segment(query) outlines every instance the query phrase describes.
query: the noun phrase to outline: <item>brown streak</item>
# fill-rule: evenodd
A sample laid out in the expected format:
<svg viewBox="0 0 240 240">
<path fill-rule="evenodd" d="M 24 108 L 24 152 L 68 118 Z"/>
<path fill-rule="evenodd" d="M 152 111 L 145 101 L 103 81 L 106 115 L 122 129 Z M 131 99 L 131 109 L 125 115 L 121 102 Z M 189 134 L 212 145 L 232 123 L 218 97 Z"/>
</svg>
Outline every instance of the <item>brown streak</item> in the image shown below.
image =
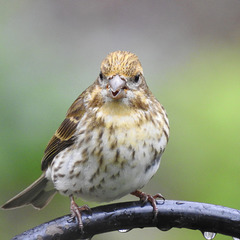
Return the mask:
<svg viewBox="0 0 240 240">
<path fill-rule="evenodd" d="M 115 159 L 115 163 L 118 163 L 119 153 L 119 149 L 117 149 Z"/>
<path fill-rule="evenodd" d="M 167 140 L 168 143 L 169 138 L 167 132 L 166 133 L 165 129 L 163 129 L 163 132 Z"/>
</svg>

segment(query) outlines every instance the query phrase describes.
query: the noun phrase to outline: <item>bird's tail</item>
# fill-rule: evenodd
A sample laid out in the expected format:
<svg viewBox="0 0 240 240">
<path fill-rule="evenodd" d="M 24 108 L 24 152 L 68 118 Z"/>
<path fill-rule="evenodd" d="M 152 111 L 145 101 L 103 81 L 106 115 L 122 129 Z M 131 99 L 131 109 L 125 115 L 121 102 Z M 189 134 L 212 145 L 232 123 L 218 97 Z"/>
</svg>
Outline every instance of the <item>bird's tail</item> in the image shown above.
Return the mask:
<svg viewBox="0 0 240 240">
<path fill-rule="evenodd" d="M 44 174 L 43 175 L 28 187 L 17 195 L 5 203 L 1 208 L 6 209 L 11 209 L 20 207 L 31 204 L 34 208 L 40 209 L 47 205 L 53 197 L 55 195 L 56 191 L 53 186 L 52 182 L 47 179 Z"/>
</svg>

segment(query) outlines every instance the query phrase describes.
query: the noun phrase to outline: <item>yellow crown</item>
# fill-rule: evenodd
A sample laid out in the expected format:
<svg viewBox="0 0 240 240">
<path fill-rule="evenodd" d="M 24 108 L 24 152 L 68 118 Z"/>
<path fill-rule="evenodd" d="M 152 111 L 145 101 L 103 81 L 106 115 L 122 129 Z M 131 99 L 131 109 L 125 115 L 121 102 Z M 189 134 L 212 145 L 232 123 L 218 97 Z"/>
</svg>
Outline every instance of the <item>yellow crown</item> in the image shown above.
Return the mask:
<svg viewBox="0 0 240 240">
<path fill-rule="evenodd" d="M 116 75 L 121 75 L 125 77 L 133 77 L 139 74 L 143 74 L 143 70 L 140 62 L 137 56 L 134 54 L 130 52 L 124 51 L 114 51 L 116 52 L 109 53 L 106 58 L 102 61 L 101 67 L 101 71 L 104 75 L 108 77 Z"/>
</svg>

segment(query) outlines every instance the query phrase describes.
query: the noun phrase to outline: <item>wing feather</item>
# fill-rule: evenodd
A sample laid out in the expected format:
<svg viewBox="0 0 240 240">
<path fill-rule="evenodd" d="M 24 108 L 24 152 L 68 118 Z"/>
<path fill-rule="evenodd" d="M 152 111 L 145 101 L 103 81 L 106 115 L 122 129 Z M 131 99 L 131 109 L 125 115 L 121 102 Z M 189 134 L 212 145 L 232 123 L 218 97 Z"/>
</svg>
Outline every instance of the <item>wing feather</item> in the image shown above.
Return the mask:
<svg viewBox="0 0 240 240">
<path fill-rule="evenodd" d="M 50 140 L 44 152 L 44 155 L 42 159 L 41 167 L 42 171 L 46 170 L 48 166 L 49 166 L 56 155 L 65 149 L 73 144 L 75 140 L 75 135 L 76 129 L 82 117 L 85 112 L 85 108 L 83 102 L 83 97 L 82 97 L 84 93 L 82 93 L 74 102 L 69 109 L 66 117 L 58 129 Z"/>
</svg>

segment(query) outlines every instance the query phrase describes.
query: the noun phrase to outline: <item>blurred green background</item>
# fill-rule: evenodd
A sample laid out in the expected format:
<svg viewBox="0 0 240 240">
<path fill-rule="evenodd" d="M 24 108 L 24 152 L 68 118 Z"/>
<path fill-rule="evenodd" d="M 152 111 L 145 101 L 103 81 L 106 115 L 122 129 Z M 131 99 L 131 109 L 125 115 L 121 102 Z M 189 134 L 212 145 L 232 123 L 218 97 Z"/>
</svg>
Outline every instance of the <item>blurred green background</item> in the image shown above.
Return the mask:
<svg viewBox="0 0 240 240">
<path fill-rule="evenodd" d="M 149 193 L 161 192 L 167 199 L 195 201 L 217 204 L 240 209 L 240 22 L 240 1 L 234 0 L 171 0 L 125 1 L 95 0 L 91 1 L 71 0 L 34 1 L 0 0 L 0 107 L 1 111 L 0 122 L 0 190 L 0 205 L 41 176 L 40 163 L 45 146 L 63 119 L 68 108 L 78 95 L 94 81 L 98 75 L 101 61 L 110 52 L 116 50 L 128 50 L 137 54 L 141 60 L 149 87 L 168 112 L 171 128 L 169 144 L 163 156 L 160 170 L 143 190 Z M 47 207 L 40 211 L 27 207 L 10 211 L 0 211 L 0 227 L 1 239 L 7 239 L 39 224 L 69 213 L 69 199 L 58 194 Z M 152 239 L 203 239 L 201 232 L 183 229 L 175 229 L 165 232 L 152 229 L 136 229 L 124 234 L 115 232 L 97 236 L 93 239 L 147 239 L 150 235 Z M 133 196 L 127 196 L 119 201 L 136 200 Z M 215 239 L 232 239 L 226 236 L 217 235 Z M 92 207 L 98 203 L 87 203 Z"/>
</svg>

